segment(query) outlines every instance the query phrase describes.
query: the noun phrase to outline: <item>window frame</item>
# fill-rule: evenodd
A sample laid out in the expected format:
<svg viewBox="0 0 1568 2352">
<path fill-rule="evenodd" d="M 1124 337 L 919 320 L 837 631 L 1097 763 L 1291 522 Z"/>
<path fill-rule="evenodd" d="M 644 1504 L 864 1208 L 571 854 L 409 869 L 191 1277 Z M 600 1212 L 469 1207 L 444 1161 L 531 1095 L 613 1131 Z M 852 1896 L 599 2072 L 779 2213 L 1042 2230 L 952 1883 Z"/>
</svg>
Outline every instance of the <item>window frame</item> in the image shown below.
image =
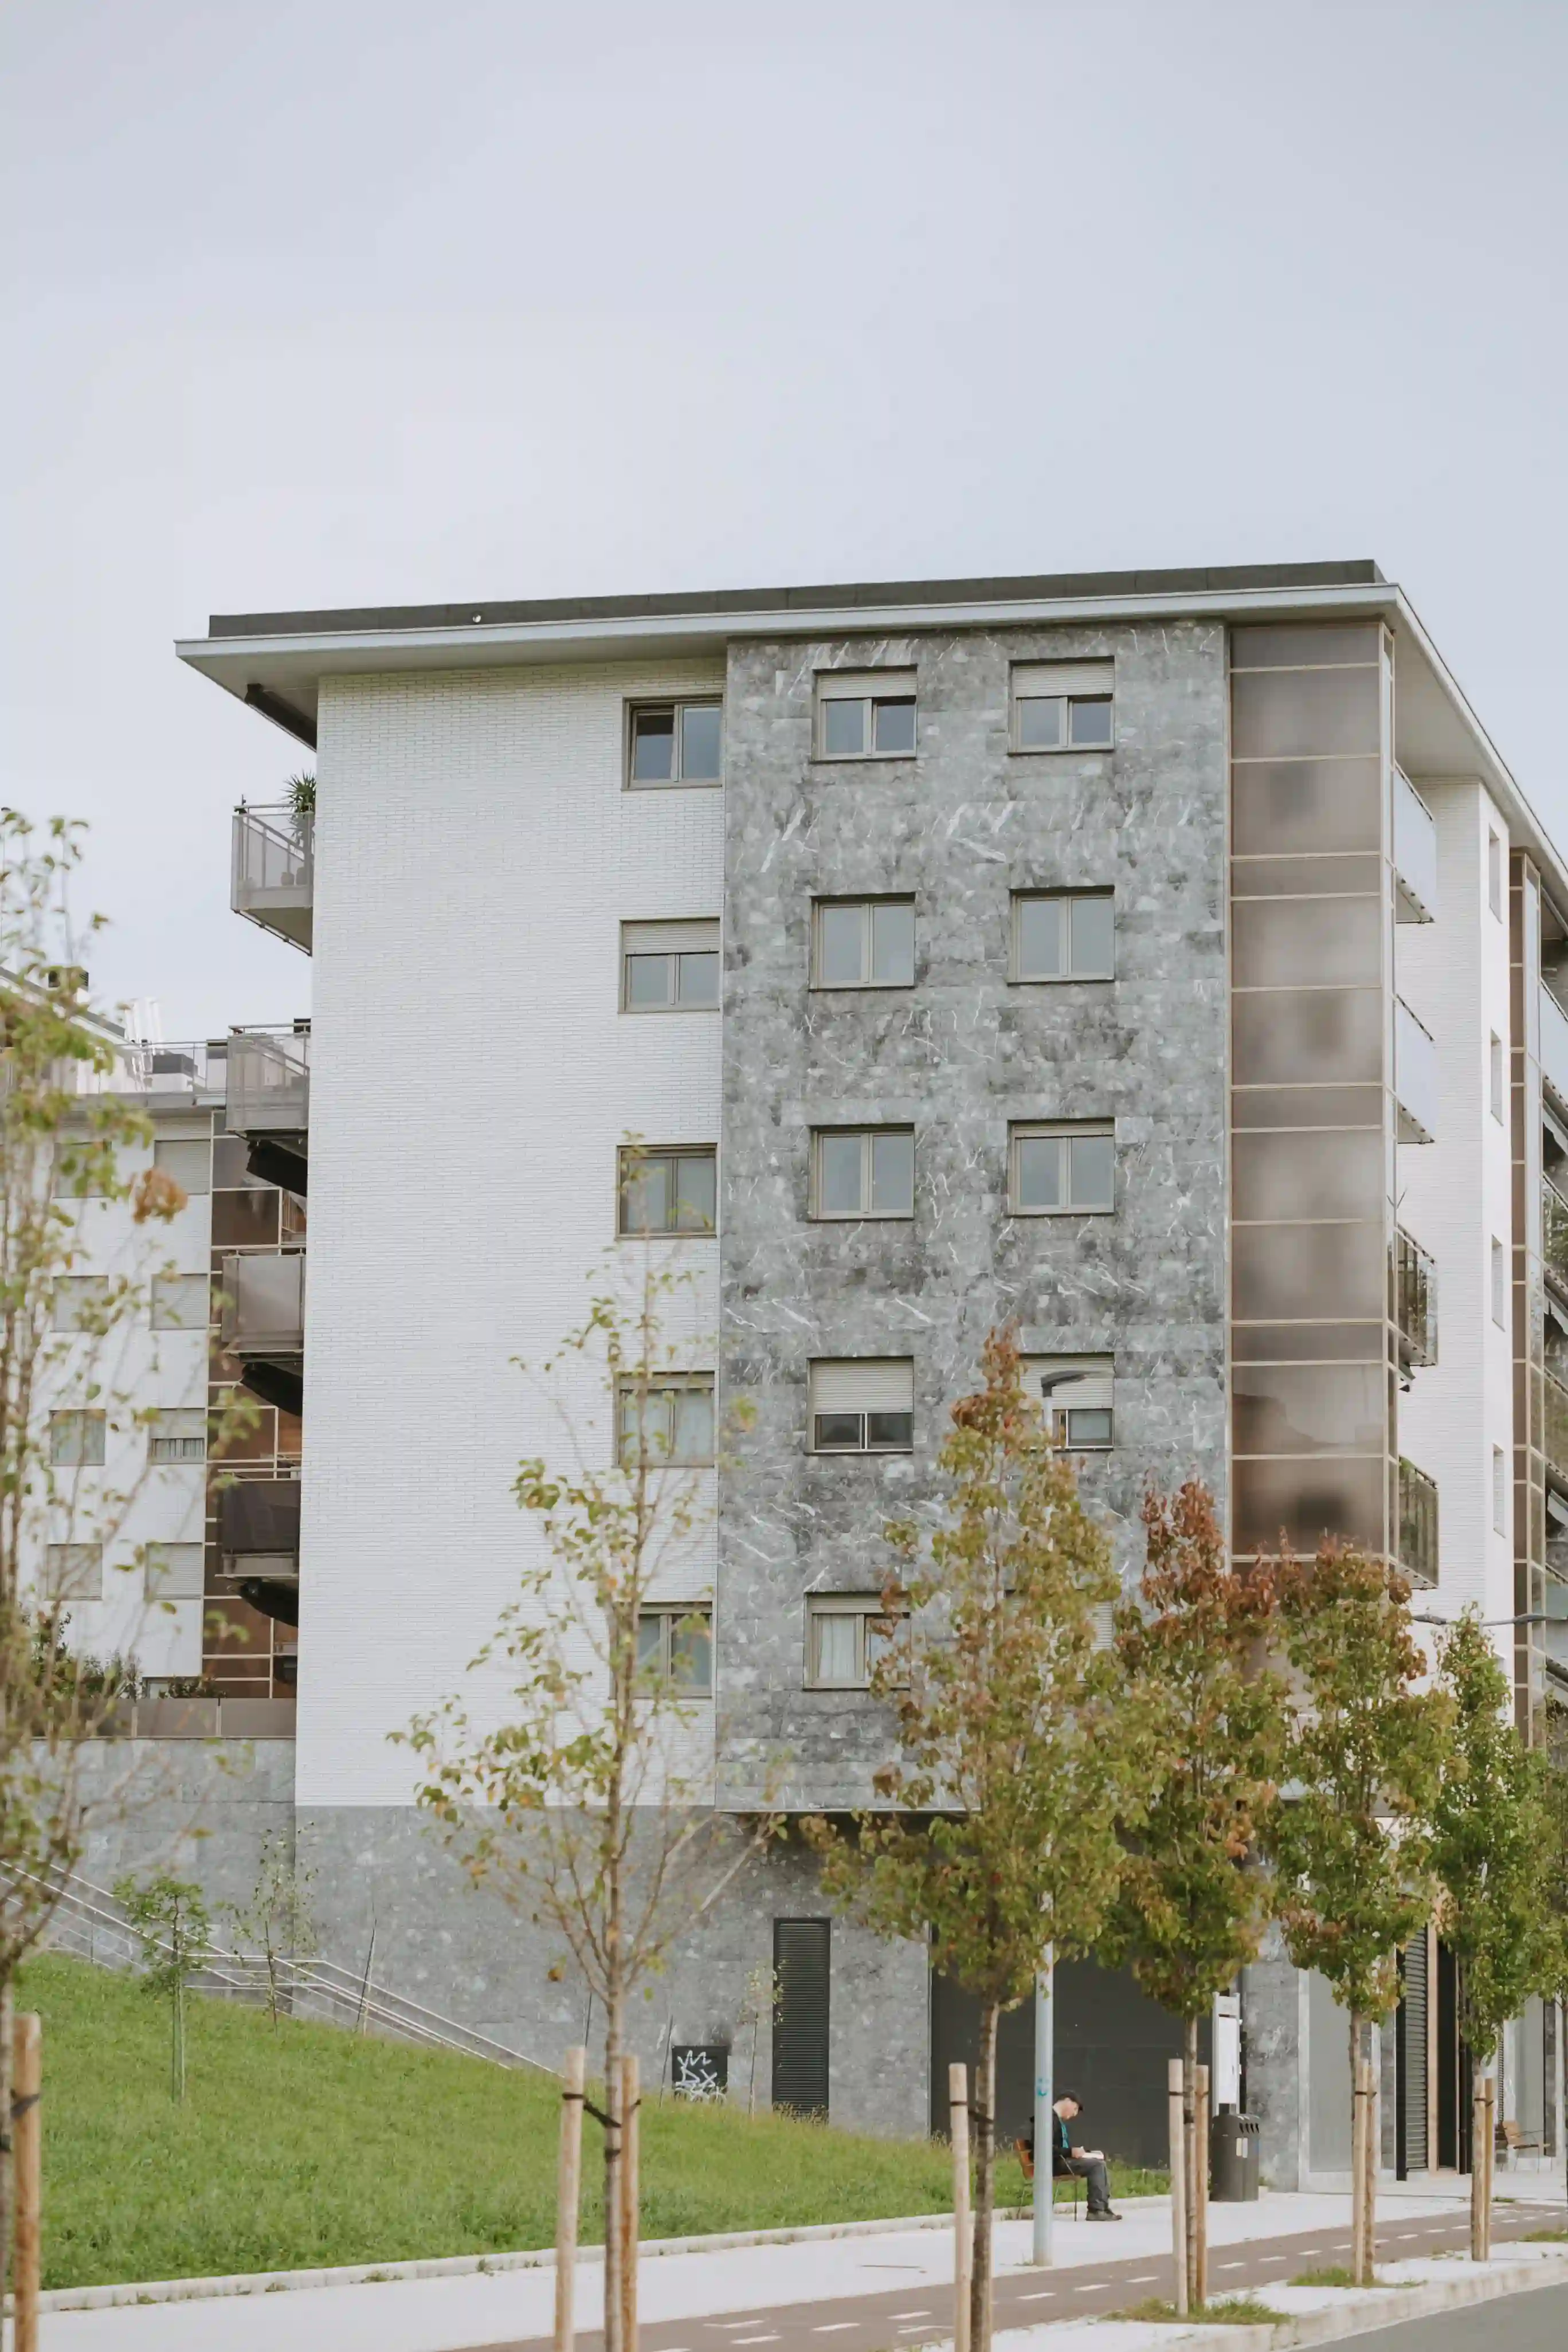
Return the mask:
<svg viewBox="0 0 1568 2352">
<path fill-rule="evenodd" d="M 205 1466 L 209 1458 L 210 1429 L 207 1409 L 202 1406 L 158 1407 L 154 1417 L 146 1423 L 149 1466 L 160 1468 L 197 1468 Z M 161 1434 L 163 1423 L 174 1422 L 177 1416 L 200 1421 L 201 1430 L 199 1440 L 188 1432 L 178 1438 Z M 183 1447 L 200 1443 L 200 1454 L 184 1452 L 161 1454 L 158 1445 L 176 1443 Z"/>
<path fill-rule="evenodd" d="M 720 693 L 691 693 L 665 697 L 628 697 L 625 706 L 623 761 L 624 790 L 629 792 L 656 792 L 683 789 L 721 789 L 724 780 L 723 695 Z M 714 777 L 689 777 L 683 772 L 684 712 L 698 709 L 716 709 L 720 714 L 720 743 L 719 772 Z M 671 777 L 664 779 L 637 779 L 634 773 L 639 717 L 667 710 L 673 714 Z"/>
<path fill-rule="evenodd" d="M 846 992 L 861 990 L 893 991 L 911 989 L 916 983 L 918 940 L 916 937 L 916 899 L 914 894 L 894 892 L 856 897 L 816 897 L 812 899 L 810 954 L 810 987 L 814 992 Z M 824 979 L 822 944 L 824 918 L 832 909 L 856 908 L 861 916 L 861 971 L 864 976 L 854 982 Z M 906 980 L 879 980 L 871 976 L 874 965 L 875 913 L 879 908 L 909 908 L 910 922 L 910 979 Z"/>
<path fill-rule="evenodd" d="M 1010 1122 L 1008 1135 L 1007 1187 L 1008 1214 L 1023 1218 L 1054 1218 L 1115 1214 L 1117 1203 L 1116 1130 L 1114 1118 L 1078 1120 L 1026 1120 Z M 1021 1202 L 1021 1145 L 1031 1140 L 1059 1139 L 1065 1147 L 1077 1138 L 1107 1137 L 1110 1139 L 1110 1193 L 1109 1201 L 1082 1205 L 1069 1199 L 1059 1205 L 1026 1206 Z M 1067 1189 L 1070 1192 L 1071 1150 L 1063 1153 L 1069 1177 Z"/>
<path fill-rule="evenodd" d="M 104 1408 L 56 1407 L 50 1410 L 48 1422 L 49 1467 L 76 1470 L 105 1466 L 107 1448 L 107 1415 Z M 97 1431 L 98 1451 L 72 1459 L 60 1448 L 58 1440 L 67 1424 L 72 1424 L 81 1433 Z"/>
<path fill-rule="evenodd" d="M 879 1595 L 826 1592 L 805 1595 L 803 1686 L 809 1690 L 835 1692 L 868 1691 L 871 1664 L 868 1634 L 871 1622 L 891 1623 L 908 1629 L 912 1616 L 909 1604 L 889 1612 Z M 826 1677 L 818 1670 L 817 1625 L 826 1618 L 849 1618 L 856 1622 L 856 1675 L 848 1681 Z M 897 1686 L 908 1687 L 907 1675 Z"/>
<path fill-rule="evenodd" d="M 1108 1454 L 1116 1450 L 1115 1358 L 1109 1351 L 1079 1357 L 1027 1356 L 1024 1360 L 1026 1382 L 1034 1392 L 1037 1383 L 1048 1376 L 1064 1383 L 1060 1401 L 1039 1391 L 1037 1399 L 1054 1444 L 1068 1454 Z M 1102 1404 L 1074 1404 L 1070 1399 L 1070 1387 L 1093 1379 L 1102 1379 L 1110 1385 L 1110 1402 Z M 1108 1433 L 1102 1437 L 1086 1437 L 1074 1431 L 1075 1417 L 1104 1415 Z"/>
<path fill-rule="evenodd" d="M 82 1605 L 102 1604 L 106 1593 L 104 1548 L 101 1541 L 46 1542 L 41 1593 L 47 1606 L 56 1609 L 68 1603 Z M 57 1578 L 53 1565 L 59 1555 L 76 1554 L 75 1573 L 85 1571 L 89 1581 L 96 1580 L 96 1590 L 84 1591 L 71 1588 L 70 1570 Z"/>
<path fill-rule="evenodd" d="M 721 923 L 714 918 L 676 919 L 657 928 L 712 930 L 715 935 L 711 944 L 700 946 L 628 947 L 626 935 L 656 928 L 646 922 L 623 920 L 619 929 L 619 1011 L 630 1017 L 663 1017 L 670 1015 L 708 1015 L 721 1012 L 723 990 L 722 938 Z M 669 969 L 668 976 L 673 982 L 674 992 L 659 1004 L 633 1003 L 630 967 L 633 961 L 662 961 Z M 684 1002 L 680 994 L 680 966 L 688 958 L 713 957 L 716 968 L 716 992 L 711 1001 Z"/>
<path fill-rule="evenodd" d="M 913 1123 L 891 1122 L 873 1126 L 813 1127 L 810 1131 L 810 1162 L 808 1193 L 808 1220 L 813 1223 L 852 1223 L 869 1222 L 913 1222 L 915 1203 L 914 1129 Z M 908 1136 L 910 1142 L 910 1207 L 891 1212 L 866 1206 L 851 1212 L 823 1207 L 822 1149 L 830 1139 L 858 1138 L 860 1145 L 861 1200 L 868 1202 L 874 1197 L 875 1139 L 889 1136 Z"/>
<path fill-rule="evenodd" d="M 637 1674 L 650 1673 L 679 1701 L 711 1701 L 715 1694 L 715 1661 L 713 1633 L 713 1607 L 710 1600 L 688 1602 L 649 1602 L 637 1612 Z M 700 1618 L 706 1625 L 707 1678 L 706 1685 L 686 1685 L 676 1680 L 675 1664 L 678 1653 L 677 1630 Z M 652 1621 L 658 1621 L 659 1658 L 651 1670 L 645 1665 L 640 1646 L 643 1625 Z"/>
<path fill-rule="evenodd" d="M 1116 980 L 1116 895 L 1114 886 L 1068 886 L 1060 887 L 1022 888 L 1012 890 L 1009 950 L 1009 982 L 1020 986 L 1039 986 L 1106 983 Z M 1070 966 L 1073 950 L 1072 908 L 1082 901 L 1109 901 L 1111 909 L 1110 970 L 1101 971 L 1082 971 L 1071 969 L 1058 973 L 1042 973 L 1024 971 L 1022 942 L 1025 907 L 1047 900 L 1063 904 L 1067 909 L 1068 962 Z"/>
<path fill-rule="evenodd" d="M 210 1331 L 216 1319 L 213 1312 L 212 1295 L 213 1285 L 210 1274 L 186 1270 L 164 1268 L 153 1275 L 149 1286 L 149 1314 L 151 1329 L 161 1332 L 180 1331 L 206 1333 Z M 205 1311 L 202 1322 L 174 1321 L 161 1318 L 159 1306 L 160 1289 L 166 1293 L 173 1285 L 193 1286 L 201 1284 L 205 1295 Z"/>
<path fill-rule="evenodd" d="M 718 1229 L 717 1145 L 687 1145 L 627 1146 L 617 1146 L 615 1223 L 616 1239 L 633 1241 L 659 1240 L 702 1241 L 716 1239 Z M 626 1166 L 634 1159 L 645 1170 L 649 1162 L 706 1160 L 713 1168 L 714 1217 L 708 1226 L 637 1226 L 626 1223 L 630 1184 L 635 1181 Z M 675 1177 L 672 1200 L 678 1200 L 679 1179 Z"/>
<path fill-rule="evenodd" d="M 646 1382 L 645 1402 L 656 1396 L 691 1391 L 704 1391 L 710 1400 L 710 1451 L 700 1458 L 686 1460 L 674 1454 L 647 1458 L 647 1466 L 655 1472 L 672 1471 L 688 1472 L 715 1467 L 717 1458 L 716 1384 L 713 1371 L 659 1370 Z M 615 1387 L 615 1421 L 613 1439 L 616 1466 L 629 1475 L 638 1467 L 637 1456 L 630 1453 L 625 1442 L 624 1410 L 627 1400 L 635 1395 L 639 1383 L 633 1376 L 623 1375 Z M 676 1424 L 672 1416 L 672 1439 Z"/>
<path fill-rule="evenodd" d="M 870 761 L 911 761 L 920 755 L 920 694 L 917 665 L 889 665 L 885 674 L 889 682 L 888 690 L 879 693 L 870 682 L 879 675 L 876 671 L 817 669 L 814 677 L 813 757 L 816 761 L 831 765 Z M 827 750 L 826 715 L 829 704 L 858 705 L 864 713 L 860 749 L 837 751 Z M 912 740 L 908 748 L 879 750 L 876 743 L 878 710 L 907 704 L 913 710 Z M 845 677 L 868 680 L 863 693 L 825 692 L 824 681 Z"/>
<path fill-rule="evenodd" d="M 1008 755 L 1026 758 L 1089 752 L 1109 753 L 1116 750 L 1116 689 L 1114 656 L 1089 656 L 1056 661 L 1047 656 L 1013 662 L 1009 667 Z M 1057 667 L 1065 672 L 1080 671 L 1091 666 L 1107 667 L 1110 682 L 1103 688 L 1072 688 L 1065 683 L 1061 694 L 1019 693 L 1019 673 Z M 1057 702 L 1061 709 L 1060 740 L 1048 744 L 1025 743 L 1022 740 L 1022 712 L 1026 703 Z M 1110 706 L 1110 730 L 1105 740 L 1089 742 L 1072 740 L 1073 713 L 1077 707 L 1098 707 L 1102 704 Z"/>
</svg>

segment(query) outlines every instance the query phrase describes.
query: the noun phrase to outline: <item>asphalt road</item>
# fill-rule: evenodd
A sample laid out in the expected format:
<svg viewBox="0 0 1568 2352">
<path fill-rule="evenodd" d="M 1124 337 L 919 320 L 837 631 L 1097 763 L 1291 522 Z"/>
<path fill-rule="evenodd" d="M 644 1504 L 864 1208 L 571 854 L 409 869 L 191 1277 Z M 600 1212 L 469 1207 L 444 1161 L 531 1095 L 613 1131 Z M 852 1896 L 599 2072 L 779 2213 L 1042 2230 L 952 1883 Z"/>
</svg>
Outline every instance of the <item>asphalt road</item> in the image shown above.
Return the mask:
<svg viewBox="0 0 1568 2352">
<path fill-rule="evenodd" d="M 1508 2352 L 1562 2352 L 1568 2340 L 1568 2284 L 1523 2292 L 1508 2298 L 1505 2320 L 1495 2302 L 1426 2318 L 1421 2324 L 1418 2352 L 1495 2352 L 1500 2340 Z M 1394 2326 L 1354 2337 L 1355 2352 L 1410 2352 L 1414 2341 L 1405 2326 Z"/>
<path fill-rule="evenodd" d="M 641 2324 L 640 2352 L 906 2352 L 952 2335 L 952 2290 L 928 2284 L 874 2294 L 759 2308 L 743 2313 Z M 1152 2296 L 1168 2297 L 1173 2288 L 1169 2256 L 1114 2259 L 1108 2242 L 1105 2261 L 1044 2271 L 1009 2271 L 996 2279 L 994 2307 L 996 2330 L 1060 2319 L 1110 2315 Z M 1284 2284 L 1305 2271 L 1349 2263 L 1350 2237 L 1347 2226 L 1210 2249 L 1210 2300 Z M 1408 2260 L 1468 2246 L 1468 2215 L 1410 2217 L 1389 2210 L 1382 2219 L 1376 2247 L 1381 2262 Z M 1563 2223 L 1563 2207 L 1556 2203 L 1497 2206 L 1493 2242 Z M 1540 2336 L 1541 2352 L 1563 2352 L 1564 2289 L 1509 2303 L 1508 2352 L 1534 2352 L 1536 2338 L 1515 2336 L 1513 2314 L 1538 2301 L 1558 2315 L 1559 2333 Z M 551 2338 L 538 2337 L 474 2347 L 472 2352 L 545 2352 Z M 1398 2329 L 1356 2338 L 1358 2352 L 1370 2352 L 1384 2341 L 1410 2352 L 1410 2339 Z M 1460 2315 L 1495 2345 L 1497 2315 L 1484 2307 Z M 1425 2321 L 1419 2352 L 1438 2352 L 1437 2321 Z M 602 2336 L 596 2331 L 577 2336 L 578 2352 L 602 2352 Z M 1479 2334 L 1453 2337 L 1454 2352 L 1484 2342 Z M 1100 2235 L 1114 2242 L 1114 2225 L 1101 2225 Z M 1058 2228 L 1089 2227 L 1063 2220 Z"/>
</svg>

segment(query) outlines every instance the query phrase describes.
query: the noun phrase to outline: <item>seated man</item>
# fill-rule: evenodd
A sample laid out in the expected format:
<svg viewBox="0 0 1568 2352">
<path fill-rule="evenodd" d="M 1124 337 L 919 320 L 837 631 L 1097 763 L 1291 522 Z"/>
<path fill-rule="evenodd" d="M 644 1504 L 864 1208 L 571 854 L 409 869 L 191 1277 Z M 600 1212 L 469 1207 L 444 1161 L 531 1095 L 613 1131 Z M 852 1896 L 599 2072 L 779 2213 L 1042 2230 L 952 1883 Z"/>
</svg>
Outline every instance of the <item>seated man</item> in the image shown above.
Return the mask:
<svg viewBox="0 0 1568 2352">
<path fill-rule="evenodd" d="M 1081 2176 L 1087 2183 L 1088 2196 L 1087 2219 L 1110 2221 L 1122 2218 L 1110 2204 L 1107 2168 L 1103 2152 L 1073 2145 L 1068 2126 L 1081 2114 L 1081 2103 L 1076 2092 L 1065 2091 L 1053 2103 L 1053 2176 Z"/>
</svg>

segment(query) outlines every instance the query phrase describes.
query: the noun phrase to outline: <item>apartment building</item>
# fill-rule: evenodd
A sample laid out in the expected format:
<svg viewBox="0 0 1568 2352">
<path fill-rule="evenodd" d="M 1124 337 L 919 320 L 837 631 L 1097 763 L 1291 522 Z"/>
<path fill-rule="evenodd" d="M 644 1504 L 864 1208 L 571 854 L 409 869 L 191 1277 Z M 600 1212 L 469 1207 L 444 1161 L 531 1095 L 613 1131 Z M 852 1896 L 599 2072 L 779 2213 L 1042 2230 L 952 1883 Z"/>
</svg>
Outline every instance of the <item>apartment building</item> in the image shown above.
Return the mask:
<svg viewBox="0 0 1568 2352">
<path fill-rule="evenodd" d="M 1362 562 L 217 617 L 180 657 L 316 752 L 320 801 L 310 856 L 275 815 L 237 814 L 234 902 L 314 958 L 308 1120 L 279 1087 L 274 1131 L 313 1171 L 300 1585 L 296 1833 L 321 1875 L 328 1949 L 376 1949 L 410 1992 L 544 2053 L 582 2033 L 581 1992 L 551 1983 L 538 1931 L 461 1886 L 414 1810 L 411 1759 L 391 1736 L 463 1680 L 538 1540 L 510 1499 L 516 1461 L 557 1439 L 513 1360 L 542 1360 L 581 1312 L 586 1278 L 620 1232 L 625 1138 L 649 1150 L 638 1220 L 668 1234 L 697 1277 L 689 1363 L 670 1412 L 697 1462 L 727 1401 L 744 1393 L 757 1412 L 736 1469 L 713 1473 L 714 1537 L 669 1602 L 710 1602 L 712 1641 L 693 1668 L 720 1804 L 745 1811 L 785 1760 L 788 1806 L 841 1811 L 866 1801 L 889 1727 L 866 1690 L 886 1518 L 932 1500 L 936 1449 L 990 1325 L 1010 1318 L 1131 1580 L 1143 1482 L 1203 1476 L 1222 1502 L 1237 1557 L 1334 1532 L 1402 1562 L 1435 1622 L 1474 1602 L 1493 1624 L 1531 1736 L 1568 1682 L 1568 872 L 1399 587 Z M 807 1856 L 791 1843 L 754 1868 L 676 1969 L 643 2053 L 731 2037 L 747 1973 L 772 1960 L 784 1988 L 767 2056 L 775 2097 L 877 2129 L 922 2131 L 969 2021 L 919 1947 L 889 1948 L 827 1913 Z M 1272 1953 L 1242 1987 L 1246 2088 L 1277 2181 L 1304 2180 L 1344 2164 L 1343 2032 L 1325 1992 Z M 1110 2147 L 1152 2152 L 1172 2027 L 1123 1980 L 1082 1961 L 1060 1972 L 1058 2064 L 1089 2079 Z M 1465 2158 L 1451 1971 L 1426 1941 L 1406 1956 L 1406 2002 L 1384 2042 L 1384 2159 L 1402 2173 Z M 1562 2107 L 1553 2017 L 1532 2011 L 1510 2038 L 1504 2104 L 1551 2143 Z M 1003 2125 L 1027 2104 L 1024 2015 L 1004 2048 Z M 580 1389 L 574 1412 L 614 1448 L 612 1402 Z M 226 1112 L 265 1174 L 266 1116 Z"/>
</svg>

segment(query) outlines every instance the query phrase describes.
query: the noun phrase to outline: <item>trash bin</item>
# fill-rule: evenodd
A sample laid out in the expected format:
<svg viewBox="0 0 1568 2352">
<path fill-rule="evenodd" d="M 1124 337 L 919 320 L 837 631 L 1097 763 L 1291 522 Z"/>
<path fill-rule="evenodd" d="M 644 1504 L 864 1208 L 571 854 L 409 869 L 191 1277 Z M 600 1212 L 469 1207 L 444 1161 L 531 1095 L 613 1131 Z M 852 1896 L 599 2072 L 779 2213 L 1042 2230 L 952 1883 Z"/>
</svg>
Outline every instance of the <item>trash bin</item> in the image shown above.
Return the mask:
<svg viewBox="0 0 1568 2352">
<path fill-rule="evenodd" d="M 1259 2123 L 1252 2116 L 1227 2110 L 1212 2116 L 1210 2126 L 1210 2199 L 1215 2202 L 1256 2201 L 1258 2195 L 1258 2154 Z"/>
</svg>

